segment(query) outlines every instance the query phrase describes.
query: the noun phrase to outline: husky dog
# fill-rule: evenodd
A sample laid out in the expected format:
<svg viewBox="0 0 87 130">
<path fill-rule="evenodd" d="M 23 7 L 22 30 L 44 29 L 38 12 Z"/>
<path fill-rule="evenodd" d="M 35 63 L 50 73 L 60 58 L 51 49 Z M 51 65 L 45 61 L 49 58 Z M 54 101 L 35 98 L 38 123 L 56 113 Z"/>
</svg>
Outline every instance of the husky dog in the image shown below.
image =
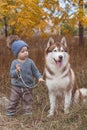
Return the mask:
<svg viewBox="0 0 87 130">
<path fill-rule="evenodd" d="M 45 68 L 46 84 L 47 88 L 48 88 L 50 104 L 50 108 L 49 112 L 48 117 L 54 115 L 56 103 L 56 100 L 57 96 L 64 100 L 64 113 L 68 113 L 69 111 L 70 106 L 73 100 L 76 104 L 77 103 L 83 98 L 86 96 L 87 96 L 87 89 L 83 88 L 84 89 L 78 89 L 76 82 L 75 76 L 74 72 L 70 66 L 69 60 L 70 56 L 69 57 L 68 49 L 65 37 L 64 36 L 61 40 L 61 42 L 54 42 L 54 40 L 53 38 L 49 38 L 45 52 L 45 61 L 46 63 Z M 60 103 L 61 105 L 61 102 Z"/>
</svg>

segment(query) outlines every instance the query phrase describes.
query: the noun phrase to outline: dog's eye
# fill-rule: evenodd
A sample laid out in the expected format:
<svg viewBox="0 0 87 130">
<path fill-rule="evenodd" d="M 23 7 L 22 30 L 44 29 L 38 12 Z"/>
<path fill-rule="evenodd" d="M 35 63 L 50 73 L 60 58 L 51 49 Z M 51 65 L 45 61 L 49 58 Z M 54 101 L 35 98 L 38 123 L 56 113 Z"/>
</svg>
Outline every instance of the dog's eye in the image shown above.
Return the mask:
<svg viewBox="0 0 87 130">
<path fill-rule="evenodd" d="M 57 52 L 57 50 L 54 50 L 54 52 Z"/>
</svg>

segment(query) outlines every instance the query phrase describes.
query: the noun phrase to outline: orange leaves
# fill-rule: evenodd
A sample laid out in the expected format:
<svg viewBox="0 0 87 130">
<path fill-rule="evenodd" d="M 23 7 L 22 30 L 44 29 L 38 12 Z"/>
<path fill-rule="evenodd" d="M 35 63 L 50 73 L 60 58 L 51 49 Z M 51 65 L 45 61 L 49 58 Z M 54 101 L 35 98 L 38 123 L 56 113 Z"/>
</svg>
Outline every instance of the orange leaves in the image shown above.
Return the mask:
<svg viewBox="0 0 87 130">
<path fill-rule="evenodd" d="M 82 20 L 83 24 L 87 26 L 87 18 L 85 17 L 83 17 Z"/>
<path fill-rule="evenodd" d="M 14 26 L 16 23 L 16 21 L 13 21 L 9 24 L 12 26 Z"/>
<path fill-rule="evenodd" d="M 15 26 L 15 31 L 18 33 L 26 34 L 26 32 L 29 32 L 28 34 L 30 34 L 30 31 L 32 32 L 32 28 L 33 28 L 39 24 L 40 24 L 40 20 L 42 12 L 40 11 L 42 11 L 40 7 L 38 6 L 39 0 L 0 0 L 0 18 L 3 18 L 4 14 L 7 17 L 8 21 L 8 25 L 14 28 Z"/>
<path fill-rule="evenodd" d="M 50 22 L 45 22 L 47 21 L 51 21 L 53 25 L 53 26 L 50 26 L 50 29 L 51 27 L 53 32 L 54 26 L 56 30 L 58 30 L 60 24 L 66 23 L 68 20 L 68 22 L 70 25 L 70 26 L 74 27 L 75 23 L 76 25 L 79 20 L 85 25 L 87 25 L 86 22 L 87 20 L 85 15 L 84 15 L 87 10 L 85 11 L 83 10 L 86 10 L 82 8 L 83 0 L 79 0 L 81 1 L 80 4 L 78 0 L 71 0 L 73 1 L 68 0 L 64 3 L 65 7 L 60 5 L 60 0 L 42 0 L 44 1 L 36 0 L 0 0 L 0 20 L 4 18 L 3 17 L 4 15 L 7 19 L 8 25 L 10 29 L 10 25 L 16 32 L 14 33 L 19 33 L 23 35 L 23 34 L 27 35 L 32 34 L 32 30 L 37 29 L 37 30 L 41 30 L 43 31 L 49 26 Z M 71 8 L 73 7 L 71 6 L 76 7 L 74 13 L 74 9 Z M 72 9 L 72 14 L 69 14 L 69 13 L 71 9 Z M 3 23 L 3 20 L 2 21 Z"/>
</svg>

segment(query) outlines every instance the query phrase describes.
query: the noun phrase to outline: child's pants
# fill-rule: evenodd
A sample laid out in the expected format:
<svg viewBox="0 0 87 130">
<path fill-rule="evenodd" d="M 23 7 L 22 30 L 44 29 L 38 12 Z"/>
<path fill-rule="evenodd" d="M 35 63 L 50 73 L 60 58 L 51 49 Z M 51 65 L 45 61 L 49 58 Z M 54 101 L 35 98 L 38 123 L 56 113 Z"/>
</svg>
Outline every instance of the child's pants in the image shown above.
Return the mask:
<svg viewBox="0 0 87 130">
<path fill-rule="evenodd" d="M 33 111 L 32 110 L 33 99 L 32 94 L 32 89 L 24 87 L 22 88 L 17 87 L 13 86 L 11 92 L 10 101 L 9 105 L 7 109 L 7 112 L 15 113 L 16 111 L 17 106 L 20 100 L 21 97 L 22 103 L 22 108 L 24 113 L 29 112 Z"/>
</svg>

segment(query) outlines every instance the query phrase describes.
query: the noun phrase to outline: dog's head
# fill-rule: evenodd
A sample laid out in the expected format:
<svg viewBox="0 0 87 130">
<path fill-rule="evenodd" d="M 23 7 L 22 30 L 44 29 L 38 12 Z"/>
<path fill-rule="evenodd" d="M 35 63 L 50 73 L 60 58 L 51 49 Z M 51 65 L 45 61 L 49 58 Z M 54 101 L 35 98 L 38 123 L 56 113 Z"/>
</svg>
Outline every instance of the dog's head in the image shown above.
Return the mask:
<svg viewBox="0 0 87 130">
<path fill-rule="evenodd" d="M 68 49 L 65 37 L 63 37 L 60 42 L 54 42 L 54 39 L 53 38 L 49 38 L 49 40 L 47 44 L 46 51 L 45 49 L 46 57 L 48 57 L 49 61 L 51 61 L 51 63 L 54 62 L 56 62 L 54 63 L 60 67 L 63 65 L 65 66 L 68 62 L 69 58 Z"/>
</svg>

